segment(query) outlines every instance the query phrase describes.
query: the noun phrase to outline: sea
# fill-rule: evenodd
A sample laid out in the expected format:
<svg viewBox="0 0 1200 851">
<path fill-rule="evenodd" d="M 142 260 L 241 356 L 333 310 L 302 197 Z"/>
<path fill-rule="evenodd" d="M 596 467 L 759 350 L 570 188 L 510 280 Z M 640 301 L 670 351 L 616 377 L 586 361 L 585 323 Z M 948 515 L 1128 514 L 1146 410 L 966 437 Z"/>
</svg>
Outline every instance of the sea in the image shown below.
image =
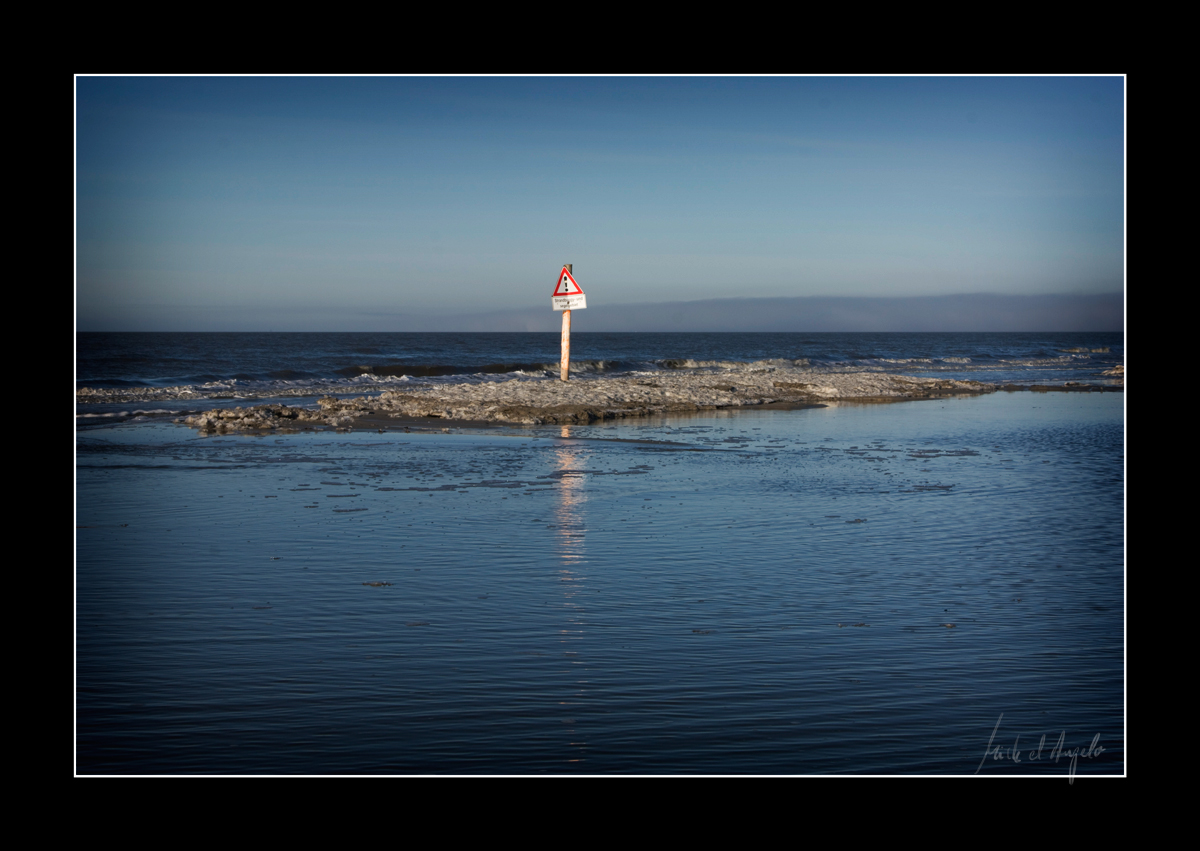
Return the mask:
<svg viewBox="0 0 1200 851">
<path fill-rule="evenodd" d="M 1125 775 L 1125 409 L 1123 333 L 1015 334 L 573 333 L 571 381 L 681 369 L 701 374 L 776 366 L 965 379 L 1033 389 L 889 404 L 845 402 L 801 409 L 739 408 L 575 425 L 470 427 L 440 420 L 388 429 L 206 436 L 175 420 L 214 407 L 275 402 L 314 407 L 321 395 L 359 396 L 412 384 L 558 380 L 558 334 L 98 334 L 76 334 L 75 541 L 75 772 L 80 775 L 1027 775 L 1061 779 Z M 1121 392 L 1059 392 L 1078 384 Z"/>
</svg>

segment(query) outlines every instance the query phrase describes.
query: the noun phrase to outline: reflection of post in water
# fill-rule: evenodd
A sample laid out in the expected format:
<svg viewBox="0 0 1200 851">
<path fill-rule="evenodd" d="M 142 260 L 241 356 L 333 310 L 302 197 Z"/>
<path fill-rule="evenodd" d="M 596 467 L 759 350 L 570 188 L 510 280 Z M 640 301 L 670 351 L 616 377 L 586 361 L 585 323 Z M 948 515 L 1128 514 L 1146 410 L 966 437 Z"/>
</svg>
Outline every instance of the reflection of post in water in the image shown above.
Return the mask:
<svg viewBox="0 0 1200 851">
<path fill-rule="evenodd" d="M 565 568 L 583 559 L 586 528 L 583 505 L 586 500 L 585 486 L 586 452 L 579 446 L 566 444 L 555 448 L 556 473 L 559 480 L 559 499 L 555 512 L 559 549 Z M 569 426 L 562 426 L 561 437 L 570 438 Z"/>
<path fill-rule="evenodd" d="M 578 753 L 578 757 L 565 760 L 571 763 L 584 762 L 587 749 L 587 734 L 577 728 L 574 715 L 578 707 L 585 703 L 589 677 L 586 656 L 580 657 L 587 623 L 583 582 L 585 578 L 578 570 L 585 561 L 585 535 L 586 469 L 589 452 L 583 446 L 564 443 L 554 448 L 559 499 L 555 511 L 559 550 L 562 561 L 559 572 L 566 622 L 559 631 L 559 641 L 564 655 L 577 670 L 579 679 L 571 694 L 558 701 L 560 710 L 568 716 L 561 719 L 567 726 L 563 728 L 571 748 Z M 562 426 L 561 438 L 570 438 L 569 428 Z"/>
</svg>

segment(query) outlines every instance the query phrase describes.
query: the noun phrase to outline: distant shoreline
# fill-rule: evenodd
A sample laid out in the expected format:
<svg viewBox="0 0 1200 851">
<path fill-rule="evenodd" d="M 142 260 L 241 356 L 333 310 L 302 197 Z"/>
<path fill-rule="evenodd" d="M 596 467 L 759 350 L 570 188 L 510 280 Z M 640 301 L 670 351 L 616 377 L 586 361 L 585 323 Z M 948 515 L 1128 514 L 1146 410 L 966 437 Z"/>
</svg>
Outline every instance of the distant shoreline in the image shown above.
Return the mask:
<svg viewBox="0 0 1200 851">
<path fill-rule="evenodd" d="M 742 297 L 644 303 L 605 304 L 601 288 L 593 293 L 588 309 L 579 313 L 572 333 L 991 333 L 1113 333 L 1125 330 L 1124 293 L 1015 295 L 977 293 L 925 296 L 844 296 Z M 282 309 L 212 311 L 205 317 L 205 328 L 187 327 L 196 317 L 146 313 L 77 318 L 77 333 L 388 333 L 466 333 L 557 332 L 561 318 L 547 306 L 523 296 L 512 299 L 522 306 L 498 310 L 439 313 L 409 312 L 389 304 L 348 308 L 334 304 L 320 314 L 325 331 L 311 331 L 311 318 L 301 318 Z"/>
</svg>

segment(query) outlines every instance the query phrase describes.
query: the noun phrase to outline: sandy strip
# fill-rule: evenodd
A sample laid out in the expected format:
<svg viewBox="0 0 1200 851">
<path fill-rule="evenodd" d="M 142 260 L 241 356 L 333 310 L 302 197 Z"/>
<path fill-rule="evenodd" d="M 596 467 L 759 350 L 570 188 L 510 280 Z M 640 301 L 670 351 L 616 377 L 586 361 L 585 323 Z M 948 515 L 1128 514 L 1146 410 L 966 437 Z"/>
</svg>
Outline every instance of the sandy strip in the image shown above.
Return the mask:
<svg viewBox="0 0 1200 851">
<path fill-rule="evenodd" d="M 376 423 L 382 418 L 405 420 L 435 418 L 443 421 L 521 424 L 582 424 L 608 419 L 773 404 L 818 404 L 829 401 L 893 401 L 995 392 L 1000 386 L 978 382 L 920 378 L 873 373 L 817 373 L 791 369 L 750 369 L 717 374 L 682 371 L 609 378 L 584 378 L 563 382 L 553 379 L 517 378 L 503 382 L 474 384 L 428 385 L 386 391 L 378 396 L 343 399 L 321 397 L 319 411 L 276 405 L 213 410 L 179 420 L 202 431 L 253 431 L 284 428 L 349 427 L 365 417 Z"/>
</svg>

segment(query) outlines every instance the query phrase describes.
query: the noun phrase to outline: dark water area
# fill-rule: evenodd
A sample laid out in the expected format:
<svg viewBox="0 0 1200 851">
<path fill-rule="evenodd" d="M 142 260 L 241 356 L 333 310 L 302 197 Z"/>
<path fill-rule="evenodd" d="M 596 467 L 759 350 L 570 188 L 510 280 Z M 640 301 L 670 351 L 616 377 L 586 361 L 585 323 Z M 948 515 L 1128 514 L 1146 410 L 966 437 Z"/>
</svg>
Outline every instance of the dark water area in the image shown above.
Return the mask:
<svg viewBox="0 0 1200 851">
<path fill-rule="evenodd" d="M 1019 394 L 882 405 L 841 405 L 797 411 L 734 411 L 568 427 L 206 438 L 171 423 L 132 423 L 76 432 L 76 771 L 81 774 L 1036 774 L 1124 774 L 1124 394 Z"/>
<path fill-rule="evenodd" d="M 162 386 L 222 382 L 258 382 L 339 381 L 364 375 L 429 377 L 528 372 L 554 368 L 559 356 L 559 334 L 531 333 L 81 333 L 76 335 L 76 387 Z M 1046 373 L 1047 380 L 1070 380 L 1077 372 L 1092 373 L 1124 362 L 1122 333 L 591 333 L 575 330 L 572 334 L 572 358 L 576 371 L 606 372 L 682 368 L 724 361 L 800 360 L 820 369 L 924 370 L 954 377 L 961 373 L 989 373 L 998 377 L 978 380 L 1011 380 L 1011 376 L 1033 371 Z"/>
</svg>

